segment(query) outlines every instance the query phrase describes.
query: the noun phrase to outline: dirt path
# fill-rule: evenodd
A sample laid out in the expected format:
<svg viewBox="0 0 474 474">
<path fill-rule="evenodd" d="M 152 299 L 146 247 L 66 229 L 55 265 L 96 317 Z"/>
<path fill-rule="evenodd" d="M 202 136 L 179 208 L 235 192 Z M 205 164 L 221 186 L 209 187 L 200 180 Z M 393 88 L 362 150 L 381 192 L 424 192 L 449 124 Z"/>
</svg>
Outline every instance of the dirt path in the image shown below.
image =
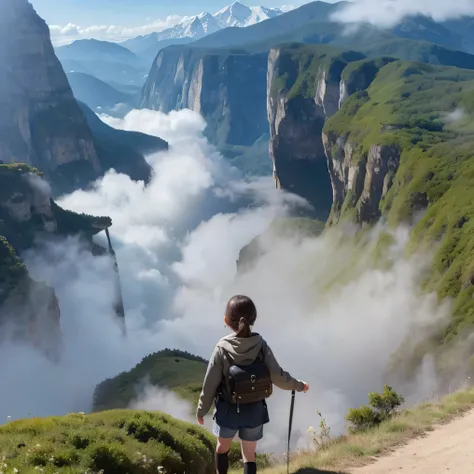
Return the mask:
<svg viewBox="0 0 474 474">
<path fill-rule="evenodd" d="M 457 474 L 474 474 L 474 410 L 465 416 L 456 420 L 449 424 L 438 427 L 426 436 L 412 441 L 392 454 L 377 461 L 371 465 L 350 471 L 354 474 L 385 474 L 389 473 L 432 474 L 448 473 Z"/>
</svg>

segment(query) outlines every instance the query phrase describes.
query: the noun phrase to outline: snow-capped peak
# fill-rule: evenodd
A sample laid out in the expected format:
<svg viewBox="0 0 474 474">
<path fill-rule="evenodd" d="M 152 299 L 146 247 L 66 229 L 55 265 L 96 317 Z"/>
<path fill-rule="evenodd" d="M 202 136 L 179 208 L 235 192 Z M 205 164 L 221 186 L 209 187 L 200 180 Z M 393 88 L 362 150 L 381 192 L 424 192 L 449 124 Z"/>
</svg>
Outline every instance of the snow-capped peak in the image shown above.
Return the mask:
<svg viewBox="0 0 474 474">
<path fill-rule="evenodd" d="M 260 6 L 252 7 L 246 6 L 236 0 L 234 3 L 224 8 L 213 15 L 222 27 L 245 27 L 279 15 L 283 12 L 278 9 L 272 9 Z"/>
</svg>

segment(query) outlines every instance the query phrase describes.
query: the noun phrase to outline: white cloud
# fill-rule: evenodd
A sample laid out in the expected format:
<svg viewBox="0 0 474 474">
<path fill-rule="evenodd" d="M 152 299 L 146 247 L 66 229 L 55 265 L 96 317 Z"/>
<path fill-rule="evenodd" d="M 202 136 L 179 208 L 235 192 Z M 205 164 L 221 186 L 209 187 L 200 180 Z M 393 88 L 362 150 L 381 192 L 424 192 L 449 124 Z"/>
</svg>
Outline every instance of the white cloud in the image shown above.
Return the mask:
<svg viewBox="0 0 474 474">
<path fill-rule="evenodd" d="M 298 7 L 298 5 L 292 4 L 285 4 L 280 7 L 281 11 L 286 12 L 290 11 Z"/>
<path fill-rule="evenodd" d="M 227 299 L 235 293 L 249 294 L 256 302 L 259 314 L 256 329 L 264 335 L 283 367 L 297 377 L 309 381 L 311 392 L 297 397 L 295 419 L 295 438 L 303 446 L 308 426 L 318 424 L 317 410 L 321 411 L 336 432 L 342 430 L 347 408 L 365 402 L 367 392 L 382 389 L 389 357 L 410 334 L 417 341 L 446 320 L 450 307 L 438 304 L 436 296 L 420 294 L 417 289 L 428 261 L 420 256 L 410 262 L 401 258 L 408 231 L 396 233 L 391 256 L 397 258 L 393 269 L 374 270 L 362 263 L 370 261 L 360 256 L 361 267 L 354 267 L 354 257 L 361 253 L 351 245 L 343 245 L 337 233 L 311 239 L 284 239 L 271 235 L 263 244 L 267 252 L 244 275 L 235 273 L 240 249 L 301 200 L 273 188 L 271 178 L 242 181 L 202 135 L 204 124 L 200 116 L 186 110 L 167 115 L 149 111 L 134 111 L 121 120 L 106 118 L 120 128 L 151 132 L 170 141 L 171 150 L 148 158 L 157 172 L 148 188 L 112 171 L 89 192 L 77 191 L 59 203 L 74 210 L 113 217 L 111 232 L 118 260 L 126 308 L 127 338 L 123 337 L 110 307 L 114 292 L 114 273 L 108 257 L 97 259 L 78 249 L 75 239 L 57 242 L 42 254 L 31 253 L 26 259 L 33 277 L 53 284 L 61 305 L 61 327 L 64 334 L 64 354 L 56 366 L 28 348 L 17 345 L 0 345 L 0 417 L 55 414 L 91 410 L 91 395 L 96 384 L 136 365 L 144 356 L 167 347 L 183 349 L 207 359 L 217 341 L 226 331 L 221 320 Z M 277 389 L 269 402 L 271 417 L 261 449 L 276 451 L 283 449 L 290 395 Z M 166 392 L 149 388 L 139 395 L 133 406 L 163 407 L 188 420 L 188 407 Z M 436 389 L 436 375 L 425 369 L 421 374 L 422 386 L 401 379 L 395 388 L 417 400 Z M 379 228 L 367 236 L 369 248 L 375 242 Z M 347 283 L 339 277 L 353 271 L 353 278 Z M 337 278 L 339 283 L 327 289 L 327 284 Z"/>
<path fill-rule="evenodd" d="M 441 115 L 441 119 L 446 123 L 454 123 L 463 120 L 467 115 L 465 111 L 461 108 L 456 108 L 456 109 L 449 113 L 445 113 Z"/>
<path fill-rule="evenodd" d="M 333 15 L 334 20 L 347 23 L 356 22 L 368 22 L 383 27 L 390 27 L 394 26 L 407 16 L 421 14 L 431 17 L 436 21 L 440 21 L 459 18 L 464 15 L 474 15 L 474 4 L 473 0 L 457 0 L 454 2 L 447 2 L 443 0 L 355 0 L 340 11 Z"/>
<path fill-rule="evenodd" d="M 174 393 L 166 389 L 157 387 L 152 385 L 146 380 L 142 382 L 142 386 L 137 387 L 137 396 L 130 404 L 129 409 L 160 411 L 164 412 L 174 417 L 185 421 L 192 422 L 194 421 L 193 412 L 193 408 L 191 404 L 185 401 Z"/>
<path fill-rule="evenodd" d="M 119 42 L 138 36 L 162 31 L 175 25 L 182 21 L 184 17 L 177 15 L 171 15 L 164 19 L 159 19 L 143 25 L 132 27 L 113 25 L 98 25 L 82 26 L 71 23 L 64 25 L 51 25 L 50 28 L 52 41 L 55 46 L 61 46 L 79 39 L 88 39 L 92 38 L 106 41 Z"/>
</svg>

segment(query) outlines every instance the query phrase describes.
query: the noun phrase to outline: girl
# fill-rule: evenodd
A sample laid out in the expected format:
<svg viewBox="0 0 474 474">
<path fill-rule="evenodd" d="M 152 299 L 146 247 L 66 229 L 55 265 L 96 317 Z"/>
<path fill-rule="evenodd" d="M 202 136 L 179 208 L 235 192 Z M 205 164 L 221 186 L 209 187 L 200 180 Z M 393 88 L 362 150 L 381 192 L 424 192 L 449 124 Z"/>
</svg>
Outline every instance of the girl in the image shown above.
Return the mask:
<svg viewBox="0 0 474 474">
<path fill-rule="evenodd" d="M 267 407 L 265 401 L 243 404 L 238 407 L 219 396 L 218 390 L 225 391 L 224 376 L 228 371 L 230 363 L 243 366 L 253 363 L 262 351 L 265 363 L 270 373 L 272 383 L 281 389 L 305 392 L 309 391 L 309 385 L 292 377 L 280 367 L 268 345 L 260 335 L 252 332 L 251 327 L 255 324 L 257 316 L 257 310 L 252 300 L 245 296 L 237 295 L 230 299 L 227 305 L 224 321 L 227 326 L 235 332 L 225 337 L 218 342 L 210 359 L 197 410 L 197 421 L 202 426 L 204 422 L 204 418 L 215 401 L 215 408 L 213 433 L 217 436 L 216 465 L 218 474 L 228 474 L 228 453 L 233 439 L 238 432 L 241 443 L 245 474 L 256 474 L 256 449 L 257 441 L 263 438 L 263 425 L 269 422 Z"/>
</svg>

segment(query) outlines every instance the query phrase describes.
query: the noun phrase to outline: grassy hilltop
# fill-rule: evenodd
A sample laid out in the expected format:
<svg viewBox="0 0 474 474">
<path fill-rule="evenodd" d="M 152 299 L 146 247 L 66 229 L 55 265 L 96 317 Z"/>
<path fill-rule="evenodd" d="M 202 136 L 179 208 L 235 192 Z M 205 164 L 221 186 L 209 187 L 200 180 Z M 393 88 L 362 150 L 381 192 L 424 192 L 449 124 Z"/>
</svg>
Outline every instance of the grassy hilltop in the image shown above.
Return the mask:
<svg viewBox="0 0 474 474">
<path fill-rule="evenodd" d="M 183 351 L 165 349 L 146 357 L 130 371 L 122 373 L 113 378 L 106 380 L 97 386 L 94 396 L 94 410 L 97 411 L 128 407 L 130 403 L 136 396 L 137 385 L 144 380 L 155 386 L 165 387 L 173 391 L 183 398 L 195 404 L 199 396 L 208 361 Z"/>
</svg>

